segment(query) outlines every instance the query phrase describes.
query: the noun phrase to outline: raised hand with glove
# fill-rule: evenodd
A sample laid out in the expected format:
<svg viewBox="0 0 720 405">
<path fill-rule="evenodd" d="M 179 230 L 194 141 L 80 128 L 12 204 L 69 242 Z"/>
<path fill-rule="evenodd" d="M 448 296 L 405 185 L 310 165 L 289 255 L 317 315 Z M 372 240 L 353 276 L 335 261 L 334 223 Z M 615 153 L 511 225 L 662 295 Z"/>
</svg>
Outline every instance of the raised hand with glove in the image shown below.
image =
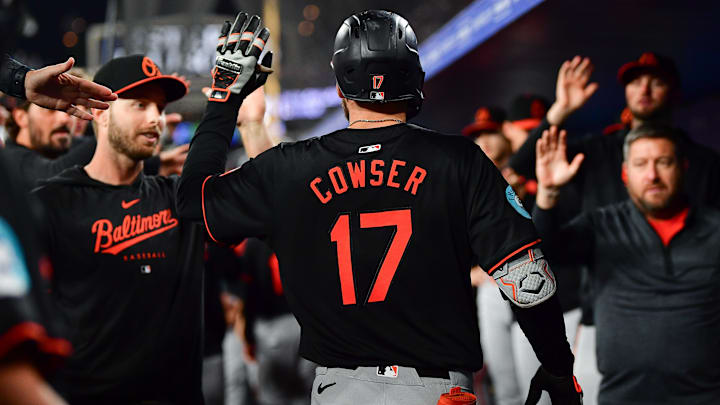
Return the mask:
<svg viewBox="0 0 720 405">
<path fill-rule="evenodd" d="M 184 218 L 202 221 L 202 186 L 207 177 L 224 172 L 227 155 L 238 117 L 238 111 L 246 97 L 264 84 L 272 70 L 272 52 L 267 52 L 260 65 L 257 62 L 270 35 L 269 29 L 263 27 L 259 16 L 248 17 L 248 13 L 240 12 L 232 24 L 226 21 L 222 27 L 216 47 L 216 62 L 211 74 L 213 78 L 204 115 L 196 131 L 184 166 L 177 193 L 178 199 L 178 210 Z"/>
<path fill-rule="evenodd" d="M 256 64 L 270 35 L 269 30 L 261 26 L 261 20 L 257 15 L 250 17 L 245 13 L 240 12 L 232 25 L 227 20 L 223 25 L 216 49 L 217 53 L 215 65 L 212 73 L 213 79 L 209 100 L 217 102 L 227 102 L 231 94 L 238 94 L 243 98 L 265 83 L 267 76 L 271 73 L 272 53 L 268 51 L 260 65 Z"/>
</svg>

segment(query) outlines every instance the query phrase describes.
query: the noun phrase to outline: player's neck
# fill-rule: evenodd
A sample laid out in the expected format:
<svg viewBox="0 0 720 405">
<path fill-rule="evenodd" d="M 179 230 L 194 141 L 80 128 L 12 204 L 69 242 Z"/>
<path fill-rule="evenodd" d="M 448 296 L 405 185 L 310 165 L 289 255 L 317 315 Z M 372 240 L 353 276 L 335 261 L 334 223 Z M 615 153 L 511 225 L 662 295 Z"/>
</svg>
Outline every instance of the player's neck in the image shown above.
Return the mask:
<svg viewBox="0 0 720 405">
<path fill-rule="evenodd" d="M 399 124 L 397 123 L 406 122 L 406 112 L 390 113 L 385 113 L 364 109 L 349 110 L 349 124 L 348 128 L 357 129 L 367 129 L 384 127 Z"/>
<path fill-rule="evenodd" d="M 27 129 L 23 129 L 18 132 L 18 134 L 15 139 L 15 143 L 18 145 L 22 146 L 29 149 L 32 149 L 32 145 L 31 145 L 29 132 Z"/>
<path fill-rule="evenodd" d="M 84 168 L 88 175 L 95 180 L 112 185 L 127 185 L 132 184 L 143 169 L 143 161 L 136 161 L 114 150 L 109 144 L 105 136 L 102 141 L 99 137 L 95 153 L 91 161 Z"/>
</svg>

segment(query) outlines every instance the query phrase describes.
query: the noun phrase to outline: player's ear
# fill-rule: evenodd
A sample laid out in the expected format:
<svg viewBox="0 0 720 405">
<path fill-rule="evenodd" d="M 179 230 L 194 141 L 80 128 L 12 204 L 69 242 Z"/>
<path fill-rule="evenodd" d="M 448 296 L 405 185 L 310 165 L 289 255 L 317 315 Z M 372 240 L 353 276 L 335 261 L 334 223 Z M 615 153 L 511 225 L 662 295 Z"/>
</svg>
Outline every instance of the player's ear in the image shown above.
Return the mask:
<svg viewBox="0 0 720 405">
<path fill-rule="evenodd" d="M 13 119 L 17 125 L 21 129 L 28 127 L 28 112 L 29 108 L 27 109 L 19 108 L 15 108 L 11 112 Z"/>
<path fill-rule="evenodd" d="M 626 186 L 628 182 L 627 171 L 627 164 L 624 162 L 622 165 L 621 179 Z"/>
<path fill-rule="evenodd" d="M 343 94 L 342 93 L 342 92 L 337 84 L 336 83 L 336 88 L 337 94 L 339 98 L 343 99 L 345 98 Z"/>
<path fill-rule="evenodd" d="M 97 137 L 99 128 L 105 128 L 109 125 L 110 108 L 112 108 L 112 102 L 111 105 L 107 110 L 96 109 L 92 109 L 91 111 L 94 117 L 93 124 Z"/>
</svg>

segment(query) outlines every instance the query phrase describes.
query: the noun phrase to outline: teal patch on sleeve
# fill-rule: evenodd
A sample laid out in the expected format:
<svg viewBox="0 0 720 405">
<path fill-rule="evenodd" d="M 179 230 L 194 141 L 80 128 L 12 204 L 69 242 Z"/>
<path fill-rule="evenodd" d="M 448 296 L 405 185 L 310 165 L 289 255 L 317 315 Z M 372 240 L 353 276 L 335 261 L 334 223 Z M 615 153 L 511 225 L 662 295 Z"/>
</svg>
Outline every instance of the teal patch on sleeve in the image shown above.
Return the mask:
<svg viewBox="0 0 720 405">
<path fill-rule="evenodd" d="M 521 200 L 516 194 L 513 189 L 509 184 L 505 190 L 506 198 L 509 203 L 519 214 L 528 219 L 531 219 L 531 217 L 524 207 Z"/>
<path fill-rule="evenodd" d="M 7 222 L 2 218 L 0 218 L 0 297 L 14 297 L 26 294 L 30 286 L 30 280 L 22 249 L 18 240 L 14 232 Z"/>
</svg>

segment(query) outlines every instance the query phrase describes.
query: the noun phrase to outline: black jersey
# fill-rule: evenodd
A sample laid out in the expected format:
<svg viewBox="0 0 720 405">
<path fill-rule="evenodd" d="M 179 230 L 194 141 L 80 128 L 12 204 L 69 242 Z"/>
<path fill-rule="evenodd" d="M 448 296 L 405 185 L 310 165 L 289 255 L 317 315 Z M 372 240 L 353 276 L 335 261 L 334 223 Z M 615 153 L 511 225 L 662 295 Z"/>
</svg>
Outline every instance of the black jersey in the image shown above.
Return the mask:
<svg viewBox="0 0 720 405">
<path fill-rule="evenodd" d="M 11 178 L 5 161 L 0 155 L 0 188 L 3 192 L 3 196 L 0 200 L 0 362 L 9 358 L 33 361 L 38 368 L 45 371 L 60 363 L 58 360 L 70 354 L 71 346 L 66 340 L 59 338 L 60 328 L 48 305 L 46 277 L 51 276 L 52 269 L 34 232 L 36 214 L 28 202 L 26 192 L 19 185 L 16 179 Z"/>
<path fill-rule="evenodd" d="M 57 387 L 72 403 L 106 403 L 153 400 L 193 404 L 202 403 L 200 382 L 202 347 L 202 229 L 196 224 L 179 220 L 176 214 L 174 192 L 176 179 L 140 175 L 132 185 L 114 186 L 92 180 L 81 167 L 74 167 L 47 181 L 33 193 L 48 210 L 50 255 L 55 267 L 52 289 L 54 301 L 71 329 L 70 338 L 75 351 L 58 378 Z"/>
<path fill-rule="evenodd" d="M 274 147 L 232 172 L 207 178 L 203 187 L 203 210 L 208 233 L 218 242 L 236 243 L 246 236 L 265 236 L 278 257 L 283 288 L 291 309 L 302 326 L 301 355 L 323 366 L 368 366 L 383 364 L 475 370 L 483 366 L 469 270 L 474 261 L 490 272 L 514 253 L 539 242 L 532 223 L 515 194 L 480 148 L 466 138 L 447 136 L 414 125 L 400 124 L 371 130 L 344 129 L 317 139 Z"/>
</svg>

